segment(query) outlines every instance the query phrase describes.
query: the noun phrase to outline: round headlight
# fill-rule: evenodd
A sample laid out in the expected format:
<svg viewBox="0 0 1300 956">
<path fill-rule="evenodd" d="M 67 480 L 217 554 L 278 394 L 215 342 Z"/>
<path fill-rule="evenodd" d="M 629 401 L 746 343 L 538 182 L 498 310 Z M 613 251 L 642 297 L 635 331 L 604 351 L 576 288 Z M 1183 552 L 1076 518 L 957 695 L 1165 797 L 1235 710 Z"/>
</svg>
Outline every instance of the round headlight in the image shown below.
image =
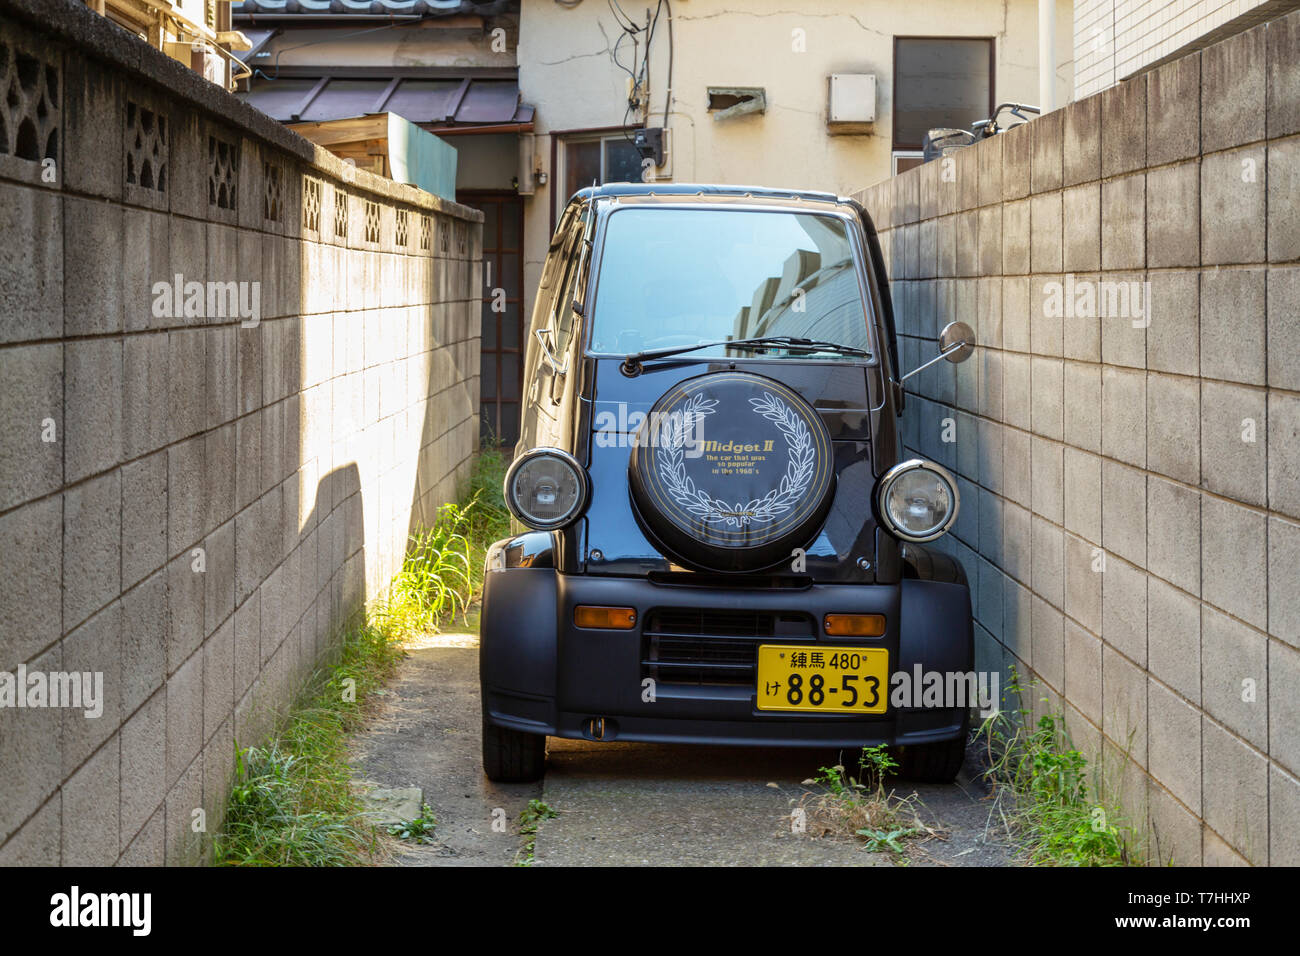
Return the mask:
<svg viewBox="0 0 1300 956">
<path fill-rule="evenodd" d="M 949 529 L 957 517 L 959 498 L 956 482 L 944 468 L 932 462 L 916 459 L 895 465 L 881 478 L 877 500 L 879 515 L 890 533 L 906 541 L 921 542 L 936 539 Z"/>
<path fill-rule="evenodd" d="M 588 480 L 586 472 L 572 456 L 558 449 L 543 448 L 530 451 L 519 457 L 510 467 L 505 478 L 504 497 L 510 512 L 524 524 L 538 530 L 556 529 L 570 523 L 585 507 L 588 494 Z"/>
</svg>

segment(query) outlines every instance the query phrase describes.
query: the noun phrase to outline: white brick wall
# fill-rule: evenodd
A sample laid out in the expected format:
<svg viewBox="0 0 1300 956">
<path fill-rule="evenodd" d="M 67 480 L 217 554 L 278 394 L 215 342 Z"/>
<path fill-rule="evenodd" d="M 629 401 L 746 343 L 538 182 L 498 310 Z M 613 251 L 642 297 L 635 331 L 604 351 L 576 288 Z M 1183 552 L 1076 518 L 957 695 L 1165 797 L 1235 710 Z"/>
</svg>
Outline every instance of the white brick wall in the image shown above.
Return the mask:
<svg viewBox="0 0 1300 956">
<path fill-rule="evenodd" d="M 1232 23 L 1243 27 L 1266 18 L 1296 4 L 1271 0 L 1077 0 L 1074 7 L 1075 98 L 1082 98 L 1097 92 L 1181 51 L 1203 45 L 1204 37 Z"/>
</svg>

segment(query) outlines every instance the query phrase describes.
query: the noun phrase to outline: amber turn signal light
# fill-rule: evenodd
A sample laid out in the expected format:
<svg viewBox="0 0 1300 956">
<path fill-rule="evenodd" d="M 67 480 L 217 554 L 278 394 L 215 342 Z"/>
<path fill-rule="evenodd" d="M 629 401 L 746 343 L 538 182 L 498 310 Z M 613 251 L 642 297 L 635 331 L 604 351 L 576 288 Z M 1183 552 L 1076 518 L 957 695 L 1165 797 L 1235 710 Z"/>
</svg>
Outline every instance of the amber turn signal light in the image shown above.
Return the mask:
<svg viewBox="0 0 1300 956">
<path fill-rule="evenodd" d="M 827 614 L 824 618 L 824 629 L 826 634 L 832 636 L 875 637 L 884 636 L 886 629 L 886 620 L 884 615 L 874 614 Z"/>
<path fill-rule="evenodd" d="M 609 629 L 632 629 L 636 623 L 636 611 L 631 607 L 575 606 L 575 624 L 579 627 Z"/>
</svg>

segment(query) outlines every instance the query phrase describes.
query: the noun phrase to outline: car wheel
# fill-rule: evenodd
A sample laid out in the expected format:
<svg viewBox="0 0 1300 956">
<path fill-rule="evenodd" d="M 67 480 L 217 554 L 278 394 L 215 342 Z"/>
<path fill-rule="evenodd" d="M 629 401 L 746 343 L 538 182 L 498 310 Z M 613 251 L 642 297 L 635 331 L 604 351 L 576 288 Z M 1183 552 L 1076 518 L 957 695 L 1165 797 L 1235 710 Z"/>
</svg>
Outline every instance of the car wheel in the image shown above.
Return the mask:
<svg viewBox="0 0 1300 956">
<path fill-rule="evenodd" d="M 898 753 L 899 775 L 915 782 L 938 783 L 950 783 L 954 781 L 964 761 L 967 734 L 963 733 L 952 740 L 928 744 L 912 745 L 901 747 Z"/>
<path fill-rule="evenodd" d="M 484 720 L 482 730 L 482 758 L 485 775 L 494 782 L 529 782 L 541 779 L 545 771 L 546 737 L 492 725 Z"/>
</svg>

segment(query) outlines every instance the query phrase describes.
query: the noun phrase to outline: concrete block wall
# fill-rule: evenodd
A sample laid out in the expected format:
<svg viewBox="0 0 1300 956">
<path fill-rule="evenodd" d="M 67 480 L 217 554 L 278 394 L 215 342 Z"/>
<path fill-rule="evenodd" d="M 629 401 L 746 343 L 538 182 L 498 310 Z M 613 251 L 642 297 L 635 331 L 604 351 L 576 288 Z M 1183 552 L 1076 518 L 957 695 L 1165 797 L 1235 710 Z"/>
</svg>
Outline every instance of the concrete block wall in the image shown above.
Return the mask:
<svg viewBox="0 0 1300 956">
<path fill-rule="evenodd" d="M 86 671 L 103 674 L 103 712 L 95 718 L 68 707 L 0 707 L 0 864 L 174 864 L 200 861 L 208 845 L 194 826 L 201 809 L 207 834 L 219 828 L 236 746 L 256 742 L 367 601 L 379 594 L 400 562 L 409 529 L 456 495 L 477 446 L 481 213 L 348 167 L 71 0 L 0 0 L 0 417 L 0 674 Z M 249 307 L 243 314 L 216 308 L 207 291 L 228 282 Z"/>
<path fill-rule="evenodd" d="M 979 666 L 1031 673 L 1077 743 L 1102 768 L 1131 819 L 1149 836 L 1152 859 L 1183 864 L 1300 864 L 1300 445 L 1300 208 L 1300 16 L 1299 12 L 1253 29 L 975 146 L 867 189 L 858 195 L 876 219 L 889 265 L 905 370 L 935 355 L 937 331 L 956 319 L 974 327 L 980 347 L 964 365 L 940 364 L 909 381 L 903 433 L 910 452 L 939 461 L 958 475 L 962 511 L 954 532 L 937 543 L 962 561 L 972 586 Z M 1084 289 L 1134 293 L 1130 307 L 1087 305 Z M 1072 309 L 1047 307 L 1073 287 Z"/>
</svg>

